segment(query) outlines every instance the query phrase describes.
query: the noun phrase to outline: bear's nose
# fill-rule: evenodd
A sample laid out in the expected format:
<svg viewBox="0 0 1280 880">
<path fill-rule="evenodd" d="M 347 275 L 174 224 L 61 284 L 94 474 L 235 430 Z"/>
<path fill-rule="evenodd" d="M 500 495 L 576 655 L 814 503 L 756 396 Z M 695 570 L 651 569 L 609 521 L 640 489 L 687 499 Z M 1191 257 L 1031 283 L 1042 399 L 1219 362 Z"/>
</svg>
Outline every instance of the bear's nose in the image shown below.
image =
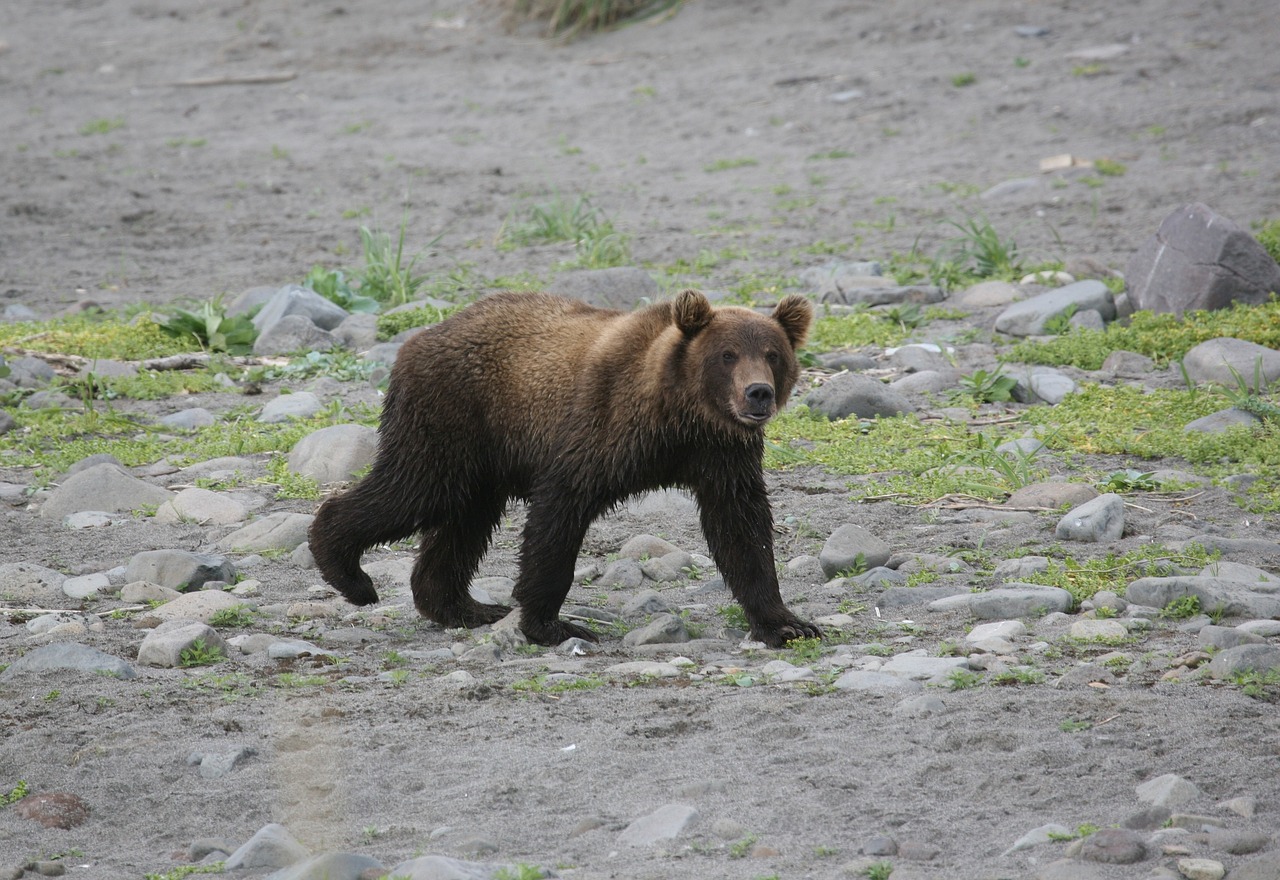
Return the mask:
<svg viewBox="0 0 1280 880">
<path fill-rule="evenodd" d="M 755 383 L 748 386 L 745 391 L 745 397 L 754 407 L 759 408 L 768 407 L 772 402 L 774 398 L 774 391 L 771 385 L 763 383 Z"/>
</svg>

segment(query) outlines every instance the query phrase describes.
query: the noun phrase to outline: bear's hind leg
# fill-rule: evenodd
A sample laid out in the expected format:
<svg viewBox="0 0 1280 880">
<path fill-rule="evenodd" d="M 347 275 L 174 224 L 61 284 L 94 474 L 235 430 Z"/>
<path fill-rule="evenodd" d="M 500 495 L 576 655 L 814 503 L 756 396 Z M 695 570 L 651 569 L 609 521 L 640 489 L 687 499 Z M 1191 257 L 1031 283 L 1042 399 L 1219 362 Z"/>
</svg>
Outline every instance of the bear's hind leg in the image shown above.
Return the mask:
<svg viewBox="0 0 1280 880">
<path fill-rule="evenodd" d="M 472 628 L 496 622 L 506 616 L 510 610 L 507 606 L 479 603 L 469 593 L 471 578 L 485 553 L 505 507 L 506 498 L 496 496 L 456 512 L 447 523 L 441 523 L 425 531 L 411 578 L 412 591 L 416 607 L 421 615 L 444 626 Z"/>
<path fill-rule="evenodd" d="M 532 643 L 554 647 L 573 637 L 597 643 L 600 637 L 587 628 L 561 620 L 558 615 L 572 585 L 574 568 L 581 545 L 590 524 L 606 505 L 584 505 L 565 490 L 554 488 L 541 493 L 546 501 L 536 500 L 531 504 L 523 538 L 520 575 L 513 594 L 521 612 L 520 629 Z"/>
<path fill-rule="evenodd" d="M 404 538 L 416 531 L 416 523 L 412 513 L 387 503 L 379 490 L 380 482 L 371 476 L 343 495 L 332 497 L 323 503 L 318 510 L 308 532 L 309 547 L 323 578 L 354 605 L 370 605 L 379 600 L 371 579 L 360 566 L 360 559 L 364 551 L 372 546 Z"/>
</svg>

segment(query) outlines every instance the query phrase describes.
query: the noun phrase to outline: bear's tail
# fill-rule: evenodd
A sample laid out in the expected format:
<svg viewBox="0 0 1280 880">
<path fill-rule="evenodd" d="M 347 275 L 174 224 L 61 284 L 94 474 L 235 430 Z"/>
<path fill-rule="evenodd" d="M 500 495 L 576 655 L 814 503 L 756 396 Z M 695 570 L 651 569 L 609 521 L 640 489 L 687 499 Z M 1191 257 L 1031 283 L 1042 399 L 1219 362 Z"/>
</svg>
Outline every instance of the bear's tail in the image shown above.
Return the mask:
<svg viewBox="0 0 1280 880">
<path fill-rule="evenodd" d="M 416 523 L 393 505 L 378 503 L 377 492 L 372 490 L 373 474 L 344 495 L 330 498 L 321 505 L 309 529 L 309 548 L 324 579 L 353 604 L 362 606 L 378 602 L 378 595 L 370 577 L 360 566 L 360 559 L 364 551 L 372 546 L 401 539 L 416 531 Z"/>
</svg>

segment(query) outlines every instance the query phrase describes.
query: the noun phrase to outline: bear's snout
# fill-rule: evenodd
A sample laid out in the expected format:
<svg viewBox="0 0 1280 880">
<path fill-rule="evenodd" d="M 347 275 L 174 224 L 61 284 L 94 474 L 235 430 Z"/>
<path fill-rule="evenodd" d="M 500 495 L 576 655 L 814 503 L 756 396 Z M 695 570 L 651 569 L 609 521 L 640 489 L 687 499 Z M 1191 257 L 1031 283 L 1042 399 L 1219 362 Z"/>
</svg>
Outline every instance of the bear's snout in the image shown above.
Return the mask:
<svg viewBox="0 0 1280 880">
<path fill-rule="evenodd" d="M 744 394 L 746 406 L 743 414 L 750 420 L 763 422 L 771 417 L 775 412 L 775 395 L 773 387 L 766 383 L 754 383 L 746 387 Z"/>
</svg>

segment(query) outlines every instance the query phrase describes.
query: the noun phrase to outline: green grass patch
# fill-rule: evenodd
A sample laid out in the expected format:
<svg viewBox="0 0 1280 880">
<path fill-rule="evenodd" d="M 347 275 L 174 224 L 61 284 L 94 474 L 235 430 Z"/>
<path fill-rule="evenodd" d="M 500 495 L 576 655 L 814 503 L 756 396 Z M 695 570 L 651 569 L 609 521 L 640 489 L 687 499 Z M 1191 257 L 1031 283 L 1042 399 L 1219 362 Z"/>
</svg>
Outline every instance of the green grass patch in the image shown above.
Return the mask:
<svg viewBox="0 0 1280 880">
<path fill-rule="evenodd" d="M 808 345 L 812 349 L 823 351 L 872 346 L 881 348 L 900 345 L 907 340 L 909 328 L 880 313 L 869 311 L 857 311 L 849 314 L 821 316 L 814 323 Z"/>
<path fill-rule="evenodd" d="M 145 314 L 127 322 L 119 317 L 88 314 L 43 321 L 0 324 L 0 346 L 50 353 L 73 354 L 92 359 L 139 360 L 201 350 L 195 339 L 171 337 L 165 334 L 161 326 Z"/>
<path fill-rule="evenodd" d="M 389 340 L 405 330 L 423 327 L 441 322 L 458 309 L 443 309 L 428 305 L 381 315 L 377 318 L 377 335 L 380 340 Z"/>
<path fill-rule="evenodd" d="M 1220 554 L 1207 551 L 1197 545 L 1190 545 L 1181 552 L 1173 552 L 1159 545 L 1147 544 L 1125 554 L 1109 553 L 1102 557 L 1080 560 L 1067 556 L 1050 562 L 1048 569 L 1021 577 L 1024 582 L 1062 588 L 1071 593 L 1077 603 L 1090 598 L 1100 591 L 1110 591 L 1123 595 L 1130 581 L 1144 577 L 1168 576 L 1178 568 L 1199 569 L 1216 560 Z"/>
<path fill-rule="evenodd" d="M 1280 219 L 1273 219 L 1260 223 L 1256 232 L 1255 237 L 1275 262 L 1280 263 Z"/>
<path fill-rule="evenodd" d="M 713 173 L 747 167 L 753 167 L 759 165 L 758 160 L 746 157 L 728 158 L 716 160 L 703 167 L 705 172 Z"/>
<path fill-rule="evenodd" d="M 1045 342 L 1024 341 L 1014 346 L 1005 356 L 1005 360 L 1036 364 L 1069 365 L 1088 370 L 1097 370 L 1112 351 L 1123 350 L 1145 354 L 1162 366 L 1183 358 L 1189 350 L 1203 342 L 1220 337 L 1234 337 L 1271 348 L 1280 348 L 1280 300 L 1274 299 L 1268 303 L 1257 305 L 1234 304 L 1230 309 L 1188 312 L 1181 317 L 1144 311 L 1134 313 L 1127 325 L 1112 322 L 1104 331 L 1076 328 L 1066 334 Z"/>
<path fill-rule="evenodd" d="M 500 235 L 501 245 L 509 248 L 559 242 L 571 242 L 575 244 L 576 262 L 569 265 L 585 268 L 605 268 L 628 264 L 631 258 L 629 236 L 617 231 L 610 219 L 584 195 L 572 200 L 557 194 L 551 201 L 531 206 L 520 219 L 508 218 Z"/>
</svg>

